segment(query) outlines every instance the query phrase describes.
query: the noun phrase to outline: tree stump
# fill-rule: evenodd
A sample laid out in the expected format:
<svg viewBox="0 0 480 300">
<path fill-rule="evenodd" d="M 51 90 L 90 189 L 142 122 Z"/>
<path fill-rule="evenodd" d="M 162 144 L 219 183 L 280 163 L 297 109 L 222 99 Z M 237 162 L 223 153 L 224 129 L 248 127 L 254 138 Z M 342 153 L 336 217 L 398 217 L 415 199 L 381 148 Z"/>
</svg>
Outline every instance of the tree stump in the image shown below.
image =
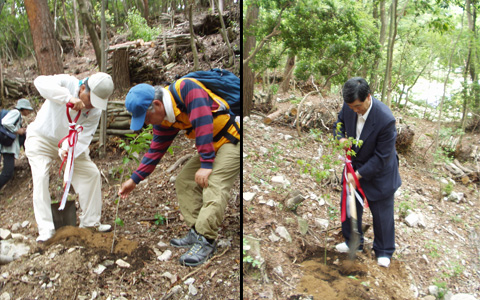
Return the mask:
<svg viewBox="0 0 480 300">
<path fill-rule="evenodd" d="M 398 152 L 403 154 L 408 152 L 411 148 L 411 146 L 413 142 L 414 135 L 414 131 L 407 126 L 402 124 L 401 124 L 397 126 L 396 148 Z"/>
<path fill-rule="evenodd" d="M 130 81 L 129 64 L 129 60 L 128 49 L 118 49 L 113 52 L 112 59 L 112 71 L 113 75 L 112 77 L 114 84 L 116 93 L 122 93 L 124 89 L 130 87 L 131 83 Z"/>
</svg>

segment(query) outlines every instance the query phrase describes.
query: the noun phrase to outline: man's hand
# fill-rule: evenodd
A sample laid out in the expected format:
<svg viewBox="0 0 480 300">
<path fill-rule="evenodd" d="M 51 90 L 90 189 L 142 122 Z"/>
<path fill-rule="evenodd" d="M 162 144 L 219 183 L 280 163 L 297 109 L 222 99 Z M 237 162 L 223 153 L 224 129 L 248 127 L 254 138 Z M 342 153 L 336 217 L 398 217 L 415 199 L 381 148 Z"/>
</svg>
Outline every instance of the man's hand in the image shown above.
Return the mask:
<svg viewBox="0 0 480 300">
<path fill-rule="evenodd" d="M 208 187 L 208 178 L 211 173 L 212 173 L 212 169 L 209 169 L 201 168 L 196 172 L 195 177 L 195 181 L 200 187 L 204 188 Z"/>
<path fill-rule="evenodd" d="M 84 107 L 85 109 L 85 105 L 81 99 L 73 97 L 72 97 L 69 102 L 73 104 L 75 106 L 71 109 L 78 111 L 83 109 Z"/>
<path fill-rule="evenodd" d="M 24 127 L 20 128 L 19 128 L 16 133 L 19 135 L 25 135 L 26 131 L 26 128 L 22 128 Z"/>
<path fill-rule="evenodd" d="M 68 153 L 67 151 L 61 148 L 59 148 L 58 153 L 59 156 L 62 161 L 67 157 Z"/>
<path fill-rule="evenodd" d="M 348 173 L 347 176 L 347 183 L 352 185 L 352 186 L 355 191 L 356 187 L 356 183 L 354 178 L 352 174 L 350 173 Z"/>
<path fill-rule="evenodd" d="M 119 196 L 123 199 L 125 199 L 129 194 L 136 186 L 137 185 L 132 179 L 128 179 L 127 181 L 122 184 L 121 188 L 118 193 Z"/>
</svg>

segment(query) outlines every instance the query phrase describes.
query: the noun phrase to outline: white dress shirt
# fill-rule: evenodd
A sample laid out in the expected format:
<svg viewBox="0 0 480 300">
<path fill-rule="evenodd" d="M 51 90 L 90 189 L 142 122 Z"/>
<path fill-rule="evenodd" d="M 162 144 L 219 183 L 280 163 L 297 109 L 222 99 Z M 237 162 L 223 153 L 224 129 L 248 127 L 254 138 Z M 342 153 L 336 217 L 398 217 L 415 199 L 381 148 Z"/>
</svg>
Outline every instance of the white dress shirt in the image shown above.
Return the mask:
<svg viewBox="0 0 480 300">
<path fill-rule="evenodd" d="M 363 128 L 368 117 L 369 113 L 371 110 L 373 101 L 370 100 L 370 105 L 368 109 L 365 114 L 361 115 L 362 114 L 357 114 L 356 134 L 356 138 L 357 142 L 359 141 Z"/>
</svg>

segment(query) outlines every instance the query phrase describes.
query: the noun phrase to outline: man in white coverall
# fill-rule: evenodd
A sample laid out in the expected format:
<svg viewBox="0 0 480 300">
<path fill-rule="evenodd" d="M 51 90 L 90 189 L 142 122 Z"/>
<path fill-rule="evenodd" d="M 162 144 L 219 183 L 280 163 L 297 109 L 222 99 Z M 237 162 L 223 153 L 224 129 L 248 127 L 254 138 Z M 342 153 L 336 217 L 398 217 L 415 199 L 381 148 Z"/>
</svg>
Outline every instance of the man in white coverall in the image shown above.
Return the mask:
<svg viewBox="0 0 480 300">
<path fill-rule="evenodd" d="M 98 126 L 101 115 L 101 111 L 106 109 L 108 98 L 112 93 L 114 88 L 111 76 L 105 73 L 99 72 L 83 80 L 64 74 L 49 76 L 39 76 L 34 80 L 34 84 L 41 96 L 46 99 L 35 119 L 27 128 L 27 138 L 25 144 L 26 155 L 32 170 L 33 184 L 33 202 L 35 217 L 38 227 L 39 235 L 36 242 L 44 242 L 53 236 L 55 229 L 51 209 L 51 199 L 49 191 L 49 171 L 52 161 L 59 155 L 62 160 L 67 155 L 68 143 L 66 138 L 60 149 L 58 145 L 59 141 L 69 134 L 69 123 L 66 112 L 66 105 L 69 101 L 74 106 L 70 111 L 72 121 L 80 110 L 81 114 L 76 124 L 83 126 L 83 130 L 78 135 L 78 141 L 74 150 L 74 166 L 71 184 L 79 195 L 79 201 L 82 212 L 79 217 L 80 221 L 80 227 L 90 227 L 100 231 L 109 231 L 112 226 L 100 223 L 102 205 L 101 190 L 101 177 L 98 168 L 90 159 L 88 147 Z"/>
</svg>

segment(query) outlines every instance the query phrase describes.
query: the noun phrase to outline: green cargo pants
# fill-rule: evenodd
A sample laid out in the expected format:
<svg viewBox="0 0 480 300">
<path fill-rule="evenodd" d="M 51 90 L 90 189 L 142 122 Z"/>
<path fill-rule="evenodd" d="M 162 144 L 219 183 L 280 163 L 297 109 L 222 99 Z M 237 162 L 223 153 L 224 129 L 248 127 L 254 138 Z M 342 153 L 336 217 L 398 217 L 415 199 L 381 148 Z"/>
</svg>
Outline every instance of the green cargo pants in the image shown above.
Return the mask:
<svg viewBox="0 0 480 300">
<path fill-rule="evenodd" d="M 218 228 L 222 224 L 228 200 L 231 196 L 230 191 L 234 182 L 240 171 L 240 144 L 235 145 L 228 143 L 221 146 L 217 152 L 213 166 L 212 172 L 208 179 L 208 187 L 203 189 L 195 182 L 195 174 L 201 165 L 199 154 L 194 155 L 185 165 L 176 180 L 176 192 L 180 207 L 181 212 L 184 217 L 186 222 L 189 227 L 195 226 L 195 231 L 209 239 L 216 239 L 218 234 Z"/>
</svg>

